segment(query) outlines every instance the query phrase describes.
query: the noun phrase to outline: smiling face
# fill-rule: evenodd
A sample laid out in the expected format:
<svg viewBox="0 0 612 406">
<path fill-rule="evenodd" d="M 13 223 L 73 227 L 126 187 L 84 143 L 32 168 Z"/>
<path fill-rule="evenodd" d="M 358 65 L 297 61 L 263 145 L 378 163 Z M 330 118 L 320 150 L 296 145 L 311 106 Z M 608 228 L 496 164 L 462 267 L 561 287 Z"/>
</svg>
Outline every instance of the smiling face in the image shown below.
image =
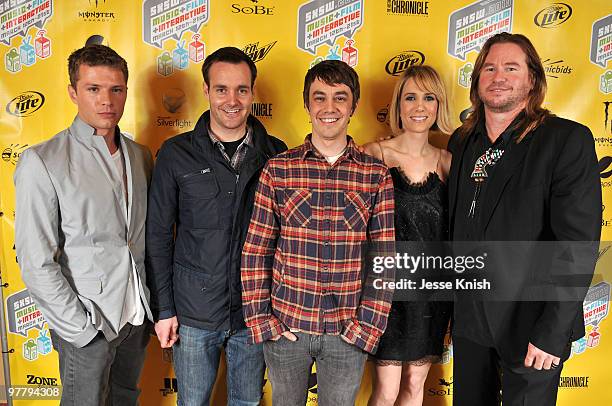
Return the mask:
<svg viewBox="0 0 612 406">
<path fill-rule="evenodd" d="M 511 43 L 500 43 L 492 45 L 481 70 L 478 82 L 478 94 L 486 109 L 498 113 L 510 112 L 515 110 L 524 108 L 527 102 L 529 93 L 533 86 L 526 60 L 526 55 L 518 45 Z"/>
<path fill-rule="evenodd" d="M 236 64 L 224 62 L 216 62 L 211 67 L 209 73 L 209 86 L 204 82 L 204 91 L 209 100 L 210 107 L 211 129 L 218 137 L 225 141 L 230 141 L 245 135 L 247 119 L 250 113 L 253 100 L 253 94 L 251 86 L 251 73 L 246 63 L 240 63 Z"/>
<path fill-rule="evenodd" d="M 105 136 L 114 133 L 116 125 L 122 117 L 127 95 L 127 86 L 125 77 L 120 69 L 107 66 L 93 66 L 82 64 L 79 67 L 78 79 L 76 83 L 76 88 L 71 85 L 68 88 L 70 98 L 78 106 L 78 116 L 86 123 L 94 128 L 97 135 Z"/>
<path fill-rule="evenodd" d="M 308 105 L 307 107 L 312 125 L 312 135 L 323 140 L 332 141 L 346 136 L 349 122 L 353 112 L 352 106 L 353 102 L 353 96 L 349 87 L 344 84 L 329 85 L 317 78 L 312 83 L 309 90 Z"/>
<path fill-rule="evenodd" d="M 438 102 L 435 95 L 431 92 L 423 90 L 418 86 L 413 78 L 409 78 L 404 85 L 401 96 L 400 107 L 400 114 L 403 132 L 412 133 L 427 133 L 431 127 L 435 124 L 437 116 L 438 106 Z"/>
</svg>

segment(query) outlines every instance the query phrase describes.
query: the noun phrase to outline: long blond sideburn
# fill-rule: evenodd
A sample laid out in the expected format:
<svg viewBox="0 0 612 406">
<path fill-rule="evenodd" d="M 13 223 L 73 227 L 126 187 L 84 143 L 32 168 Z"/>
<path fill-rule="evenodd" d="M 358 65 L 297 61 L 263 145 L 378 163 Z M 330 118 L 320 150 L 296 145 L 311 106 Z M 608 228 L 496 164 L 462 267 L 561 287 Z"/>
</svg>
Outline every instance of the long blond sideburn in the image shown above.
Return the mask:
<svg viewBox="0 0 612 406">
<path fill-rule="evenodd" d="M 405 84 L 410 78 L 414 79 L 417 86 L 424 91 L 433 93 L 438 102 L 438 107 L 436 121 L 432 129 L 441 131 L 446 134 L 450 134 L 453 130 L 451 122 L 451 114 L 445 86 L 439 75 L 435 69 L 428 65 L 418 65 L 409 67 L 402 75 L 395 85 L 390 108 L 390 125 L 393 136 L 397 136 L 403 132 L 400 113 L 401 101 L 401 97 Z"/>
</svg>

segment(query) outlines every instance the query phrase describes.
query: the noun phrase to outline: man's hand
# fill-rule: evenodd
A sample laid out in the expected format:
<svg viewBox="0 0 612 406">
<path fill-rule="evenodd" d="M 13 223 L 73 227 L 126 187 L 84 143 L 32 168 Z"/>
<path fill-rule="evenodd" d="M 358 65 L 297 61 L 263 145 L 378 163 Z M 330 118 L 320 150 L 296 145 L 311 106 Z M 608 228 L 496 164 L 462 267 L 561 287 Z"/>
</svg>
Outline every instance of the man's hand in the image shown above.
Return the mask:
<svg viewBox="0 0 612 406">
<path fill-rule="evenodd" d="M 291 332 L 290 331 L 286 331 L 281 334 L 281 335 L 271 338 L 270 341 L 277 341 L 282 337 L 283 337 L 291 341 L 297 341 L 297 336 Z"/>
<path fill-rule="evenodd" d="M 170 318 L 161 320 L 155 323 L 155 331 L 157 336 L 160 343 L 161 348 L 171 348 L 176 341 L 177 341 L 179 337 L 177 332 L 179 324 L 176 316 Z"/>
<path fill-rule="evenodd" d="M 560 358 L 546 352 L 538 348 L 529 342 L 527 354 L 525 358 L 524 363 L 525 367 L 532 367 L 537 370 L 541 370 L 542 369 L 547 370 L 558 367 L 560 363 Z"/>
</svg>

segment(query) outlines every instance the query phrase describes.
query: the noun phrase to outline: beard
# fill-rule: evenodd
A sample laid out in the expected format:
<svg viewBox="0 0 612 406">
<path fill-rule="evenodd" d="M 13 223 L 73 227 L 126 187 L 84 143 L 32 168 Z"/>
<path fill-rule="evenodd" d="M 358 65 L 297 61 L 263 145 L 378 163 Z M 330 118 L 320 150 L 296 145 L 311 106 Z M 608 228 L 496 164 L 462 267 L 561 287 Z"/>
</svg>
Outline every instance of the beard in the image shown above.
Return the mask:
<svg viewBox="0 0 612 406">
<path fill-rule="evenodd" d="M 479 91 L 479 97 L 486 108 L 492 112 L 499 113 L 503 113 L 512 111 L 522 104 L 527 102 L 529 93 L 531 89 L 529 86 L 523 86 L 517 88 L 510 94 L 503 98 L 489 97 L 486 92 Z"/>
</svg>

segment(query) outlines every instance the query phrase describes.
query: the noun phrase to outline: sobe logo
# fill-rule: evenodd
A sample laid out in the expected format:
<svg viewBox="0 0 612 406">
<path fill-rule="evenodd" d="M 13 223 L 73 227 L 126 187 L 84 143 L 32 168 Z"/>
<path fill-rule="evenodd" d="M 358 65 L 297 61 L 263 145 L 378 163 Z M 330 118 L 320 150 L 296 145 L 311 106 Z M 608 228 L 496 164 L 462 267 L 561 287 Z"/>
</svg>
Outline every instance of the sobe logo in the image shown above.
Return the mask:
<svg viewBox="0 0 612 406">
<path fill-rule="evenodd" d="M 438 379 L 438 387 L 431 387 L 427 389 L 427 395 L 432 397 L 447 396 L 452 396 L 453 392 L 453 376 L 448 381 L 443 377 Z"/>
<path fill-rule="evenodd" d="M 251 0 L 251 2 L 255 4 L 251 5 L 242 5 L 238 3 L 233 3 L 231 6 L 232 10 L 230 11 L 235 14 L 240 13 L 240 14 L 255 15 L 274 15 L 274 6 L 270 7 L 267 7 L 263 5 L 257 4 L 259 0 Z"/>
<path fill-rule="evenodd" d="M 535 15 L 534 19 L 534 23 L 538 26 L 542 28 L 551 28 L 556 27 L 562 24 L 567 21 L 571 17 L 572 13 L 572 8 L 568 4 L 562 3 L 554 3 L 549 6 L 543 9 Z"/>
<path fill-rule="evenodd" d="M 389 75 L 396 76 L 400 75 L 403 72 L 409 67 L 415 65 L 422 65 L 425 60 L 425 56 L 422 52 L 414 50 L 409 50 L 401 53 L 395 56 L 388 61 L 385 67 L 385 70 Z"/>
<path fill-rule="evenodd" d="M 17 117 L 26 117 L 31 115 L 41 108 L 44 104 L 45 98 L 42 93 L 35 91 L 26 91 L 17 96 L 6 105 L 6 112 Z"/>
<path fill-rule="evenodd" d="M 19 144 L 12 144 L 2 150 L 2 161 L 11 163 L 14 166 L 16 166 L 21 154 L 28 146 L 28 144 L 21 145 Z"/>
</svg>

